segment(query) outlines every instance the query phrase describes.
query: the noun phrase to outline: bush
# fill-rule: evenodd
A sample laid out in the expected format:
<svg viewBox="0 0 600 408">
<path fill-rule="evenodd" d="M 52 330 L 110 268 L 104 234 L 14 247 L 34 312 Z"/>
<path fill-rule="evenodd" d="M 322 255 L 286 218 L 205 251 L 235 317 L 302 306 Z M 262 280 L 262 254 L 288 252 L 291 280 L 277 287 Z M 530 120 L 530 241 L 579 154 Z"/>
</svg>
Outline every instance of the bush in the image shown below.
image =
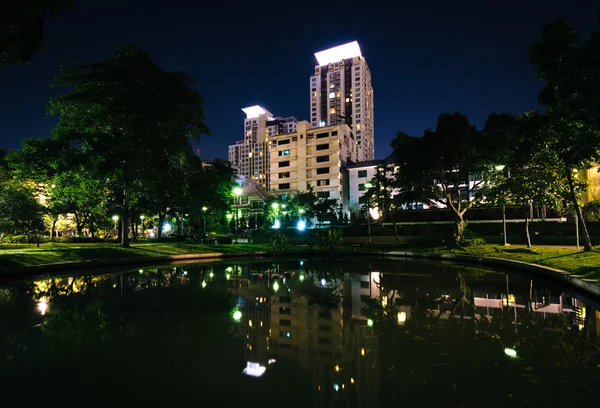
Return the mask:
<svg viewBox="0 0 600 408">
<path fill-rule="evenodd" d="M 228 236 L 221 236 L 216 238 L 216 243 L 219 244 L 232 244 L 233 242 L 232 238 Z"/>
<path fill-rule="evenodd" d="M 271 239 L 271 248 L 274 255 L 279 256 L 283 254 L 287 248 L 288 239 L 284 232 L 280 230 L 276 230 Z"/>
<path fill-rule="evenodd" d="M 600 200 L 594 200 L 586 204 L 582 209 L 583 217 L 586 222 L 596 222 L 600 221 Z"/>
<path fill-rule="evenodd" d="M 318 236 L 319 240 L 318 247 L 324 252 L 333 255 L 337 252 L 341 244 L 344 234 L 342 230 L 337 228 L 328 228 L 330 229 L 319 230 Z"/>
<path fill-rule="evenodd" d="M 0 241 L 1 242 L 7 244 L 22 244 L 35 243 L 36 241 L 32 234 L 31 238 L 26 235 L 5 235 Z M 48 237 L 38 235 L 38 239 L 40 243 L 48 242 Z"/>
<path fill-rule="evenodd" d="M 462 238 L 460 242 L 460 245 L 464 247 L 471 247 L 475 246 L 484 245 L 487 243 L 484 239 L 478 236 L 473 230 L 469 229 L 465 229 Z"/>
</svg>

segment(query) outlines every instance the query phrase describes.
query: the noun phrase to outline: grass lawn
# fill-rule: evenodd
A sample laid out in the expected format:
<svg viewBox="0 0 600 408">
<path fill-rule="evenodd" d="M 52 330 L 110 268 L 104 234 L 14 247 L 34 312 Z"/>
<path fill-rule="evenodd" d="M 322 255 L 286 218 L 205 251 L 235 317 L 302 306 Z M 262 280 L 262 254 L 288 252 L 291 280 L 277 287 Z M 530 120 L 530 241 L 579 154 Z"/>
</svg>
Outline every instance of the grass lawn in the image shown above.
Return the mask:
<svg viewBox="0 0 600 408">
<path fill-rule="evenodd" d="M 133 258 L 147 256 L 158 256 L 197 253 L 215 253 L 269 251 L 271 247 L 267 244 L 247 244 L 211 245 L 180 243 L 132 243 L 132 248 L 124 249 L 113 243 L 75 244 L 47 243 L 37 248 L 33 245 L 0 245 L 0 268 L 5 268 L 63 262 Z M 383 245 L 345 246 L 340 247 L 340 253 L 373 252 L 403 250 L 426 253 L 450 253 L 509 259 L 538 264 L 555 268 L 592 278 L 600 278 L 600 251 L 584 252 L 573 249 L 544 247 L 534 247 L 530 249 L 523 246 L 504 247 L 497 245 L 487 245 L 463 249 L 449 249 L 445 247 L 427 248 L 415 248 L 388 244 Z M 309 249 L 304 246 L 290 246 L 288 252 Z"/>
</svg>

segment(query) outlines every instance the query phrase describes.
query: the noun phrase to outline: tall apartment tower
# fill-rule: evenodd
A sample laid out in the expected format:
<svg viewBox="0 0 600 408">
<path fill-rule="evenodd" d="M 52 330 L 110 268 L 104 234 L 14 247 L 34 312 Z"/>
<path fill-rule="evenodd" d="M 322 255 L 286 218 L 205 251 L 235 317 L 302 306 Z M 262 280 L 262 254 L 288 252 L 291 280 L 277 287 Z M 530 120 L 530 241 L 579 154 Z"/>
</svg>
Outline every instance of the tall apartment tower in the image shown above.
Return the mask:
<svg viewBox="0 0 600 408">
<path fill-rule="evenodd" d="M 310 96 L 311 103 L 310 122 L 313 127 L 317 127 L 346 124 L 352 129 L 356 137 L 357 151 L 357 161 L 374 160 L 374 126 L 373 89 L 371 83 L 371 75 L 366 62 L 361 53 L 359 44 L 356 41 L 315 53 L 318 65 L 314 68 L 314 74 L 310 80 L 311 91 Z"/>
<path fill-rule="evenodd" d="M 261 106 L 251 106 L 241 110 L 247 115 L 244 121 L 244 139 L 229 146 L 228 158 L 233 167 L 237 169 L 239 179 L 242 185 L 254 185 L 268 191 L 270 187 L 269 159 L 269 139 L 274 136 L 284 134 L 297 132 L 297 119 L 293 117 L 283 118 L 274 116 Z"/>
</svg>

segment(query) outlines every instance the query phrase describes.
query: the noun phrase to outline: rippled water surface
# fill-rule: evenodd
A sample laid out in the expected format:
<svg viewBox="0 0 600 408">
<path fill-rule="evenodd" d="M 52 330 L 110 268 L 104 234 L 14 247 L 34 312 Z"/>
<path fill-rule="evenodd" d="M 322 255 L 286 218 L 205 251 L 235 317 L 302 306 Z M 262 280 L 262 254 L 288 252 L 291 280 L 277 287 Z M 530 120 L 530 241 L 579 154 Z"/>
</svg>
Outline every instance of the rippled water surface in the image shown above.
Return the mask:
<svg viewBox="0 0 600 408">
<path fill-rule="evenodd" d="M 600 404 L 600 316 L 597 303 L 568 287 L 533 276 L 438 262 L 362 258 L 332 262 L 323 260 L 245 261 L 166 265 L 34 280 L 0 285 L 0 390 L 3 403 L 41 406 L 180 406 L 187 403 L 205 406 L 318 407 L 443 407 L 572 406 L 579 403 Z"/>
</svg>

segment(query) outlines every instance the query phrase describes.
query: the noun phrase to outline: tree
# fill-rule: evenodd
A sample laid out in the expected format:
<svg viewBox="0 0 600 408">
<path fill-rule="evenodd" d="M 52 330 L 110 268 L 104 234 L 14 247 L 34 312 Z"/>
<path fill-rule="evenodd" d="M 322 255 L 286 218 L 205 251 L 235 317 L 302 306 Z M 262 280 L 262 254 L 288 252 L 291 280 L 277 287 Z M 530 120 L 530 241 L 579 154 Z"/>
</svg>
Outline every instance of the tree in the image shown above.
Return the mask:
<svg viewBox="0 0 600 408">
<path fill-rule="evenodd" d="M 3 0 L 0 6 L 0 73 L 7 64 L 25 64 L 29 62 L 34 53 L 41 49 L 43 41 L 43 29 L 47 16 L 57 17 L 63 11 L 71 6 L 71 0 Z"/>
<path fill-rule="evenodd" d="M 504 150 L 497 148 L 496 140 L 491 136 L 485 135 L 470 124 L 467 117 L 456 111 L 455 113 L 441 113 L 435 131 L 427 129 L 422 137 L 409 136 L 399 131 L 391 145 L 393 150 L 391 157 L 394 163 L 399 166 L 398 177 L 399 186 L 410 191 L 412 199 L 431 204 L 438 203 L 453 211 L 456 224 L 455 237 L 456 243 L 461 240 L 465 227 L 464 214 L 471 207 L 482 202 L 484 198 L 481 193 L 498 173 L 494 166 L 504 160 Z"/>
<path fill-rule="evenodd" d="M 496 179 L 494 184 L 486 194 L 486 198 L 493 202 L 504 204 L 511 203 L 524 207 L 536 203 L 560 211 L 563 206 L 564 199 L 569 195 L 568 183 L 555 152 L 542 143 L 545 139 L 542 123 L 544 119 L 543 115 L 534 112 L 515 117 L 504 114 L 503 119 L 499 120 L 500 115 L 492 114 L 486 123 L 485 131 L 489 133 L 502 133 L 509 136 L 504 140 L 508 143 L 510 154 L 501 176 Z M 527 246 L 531 248 L 531 240 L 529 228 L 529 217 L 525 216 L 525 227 Z M 577 188 L 582 189 L 578 183 Z"/>
<path fill-rule="evenodd" d="M 20 231 L 30 237 L 32 234 L 39 248 L 39 242 L 38 233 L 44 230 L 44 225 L 42 217 L 44 209 L 35 197 L 35 189 L 15 180 L 10 180 L 0 185 L 0 221 L 5 227 L 15 231 Z"/>
<path fill-rule="evenodd" d="M 172 158 L 191 148 L 190 139 L 199 140 L 200 134 L 210 134 L 205 124 L 204 100 L 192 86 L 195 82 L 187 74 L 176 72 L 165 72 L 153 62 L 148 54 L 130 45 L 124 45 L 112 58 L 88 65 L 74 64 L 62 70 L 60 77 L 54 81 L 53 86 L 68 88 L 68 92 L 53 98 L 50 103 L 49 113 L 59 116 L 59 122 L 53 131 L 53 137 L 67 142 L 81 153 L 86 159 L 86 163 L 101 179 L 113 181 L 121 204 L 121 247 L 129 246 L 128 228 L 130 209 L 130 195 L 136 186 L 143 185 L 158 173 L 168 171 Z"/>
<path fill-rule="evenodd" d="M 539 41 L 529 45 L 528 57 L 539 78 L 546 82 L 537 99 L 547 112 L 547 121 L 545 130 L 550 148 L 555 151 L 570 190 L 570 199 L 581 223 L 585 239 L 584 248 L 587 252 L 592 249 L 592 244 L 578 200 L 573 171 L 579 168 L 589 168 L 592 162 L 598 160 L 600 148 L 600 71 L 598 67 L 600 63 L 600 33 L 593 33 L 587 41 L 579 44 L 577 36 L 570 23 L 562 19 L 547 24 L 542 28 Z"/>
</svg>

